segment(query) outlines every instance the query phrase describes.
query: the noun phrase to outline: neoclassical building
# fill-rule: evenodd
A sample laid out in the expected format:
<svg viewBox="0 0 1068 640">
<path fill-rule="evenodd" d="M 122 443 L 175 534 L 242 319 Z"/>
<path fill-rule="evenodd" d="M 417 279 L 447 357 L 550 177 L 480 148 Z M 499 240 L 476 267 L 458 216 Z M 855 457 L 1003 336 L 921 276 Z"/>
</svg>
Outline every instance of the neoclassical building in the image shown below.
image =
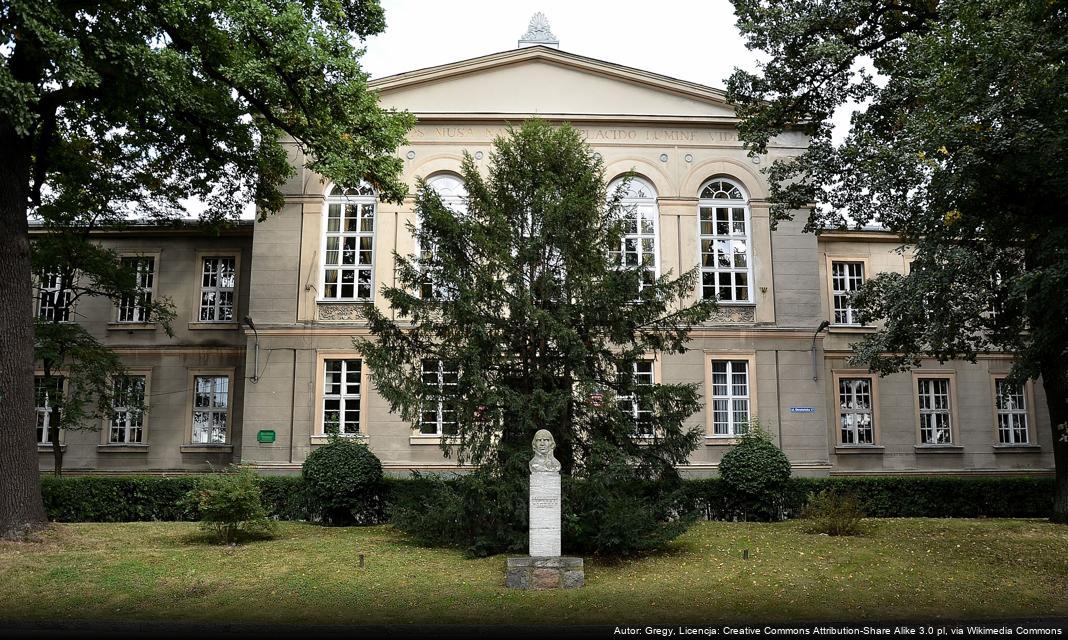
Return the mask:
<svg viewBox="0 0 1068 640">
<path fill-rule="evenodd" d="M 800 134 L 779 136 L 763 158 L 749 159 L 737 137 L 738 120 L 720 90 L 561 51 L 543 34 L 533 33 L 514 50 L 377 79 L 370 84 L 385 106 L 409 110 L 418 118 L 407 145 L 398 150 L 412 193 L 419 176 L 459 207 L 465 194 L 458 173 L 464 151 L 485 167 L 495 138 L 530 116 L 573 124 L 605 162 L 608 181 L 635 172 L 628 196 L 637 216 L 627 247 L 656 274 L 700 269 L 701 280 L 692 297 L 718 297 L 720 310 L 713 320 L 693 330 L 686 354 L 657 357 L 639 366 L 638 379 L 650 382 L 697 382 L 703 393 L 704 410 L 688 419 L 706 437 L 682 470 L 689 475 L 712 475 L 749 418 L 760 417 L 801 475 L 1050 473 L 1053 467 L 1049 423 L 1040 384 L 1015 391 L 1003 383 L 1012 361 L 1006 354 L 984 354 L 976 364 L 926 362 L 916 371 L 882 378 L 847 366 L 850 342 L 871 329 L 858 324 L 848 294 L 878 271 L 907 271 L 910 257 L 894 235 L 880 230 L 803 233 L 805 212 L 772 230 L 769 223 L 768 184 L 760 170 L 776 158 L 800 153 L 806 141 Z M 97 236 L 138 263 L 146 295 L 171 297 L 179 315 L 174 339 L 139 314 L 135 300 L 119 307 L 88 299 L 78 310 L 78 318 L 125 359 L 149 409 L 146 414 L 122 413 L 95 432 L 63 433 L 67 471 L 189 473 L 240 460 L 268 473 L 294 473 L 334 423 L 346 434 L 364 439 L 390 472 L 458 469 L 438 446 L 450 419 L 445 411 L 426 417 L 419 429 L 389 411 L 351 339 L 368 333 L 357 312 L 362 304 L 386 305 L 378 290 L 394 278 L 393 252 L 413 253 L 413 197 L 398 205 L 379 201 L 370 185 L 339 187 L 308 170 L 295 146 L 290 147 L 295 176 L 284 186 L 285 206 L 262 222 L 243 224 L 220 237 L 148 226 Z M 35 309 L 46 318 L 57 291 L 42 282 Z M 43 441 L 48 391 L 40 390 L 38 430 Z M 51 467 L 50 445 L 41 443 L 41 469 Z"/>
</svg>

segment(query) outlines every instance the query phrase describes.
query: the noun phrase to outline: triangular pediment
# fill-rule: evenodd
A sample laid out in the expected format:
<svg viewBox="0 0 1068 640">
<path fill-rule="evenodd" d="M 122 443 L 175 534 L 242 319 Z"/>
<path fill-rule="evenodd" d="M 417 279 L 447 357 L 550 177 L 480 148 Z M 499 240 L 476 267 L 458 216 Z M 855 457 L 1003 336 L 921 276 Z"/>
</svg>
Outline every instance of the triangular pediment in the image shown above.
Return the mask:
<svg viewBox="0 0 1068 640">
<path fill-rule="evenodd" d="M 723 91 L 538 45 L 374 80 L 369 85 L 380 94 L 382 106 L 407 110 L 418 115 L 459 114 L 494 116 L 523 115 L 612 117 L 675 117 L 702 119 L 733 119 L 734 111 L 726 102 Z"/>
</svg>

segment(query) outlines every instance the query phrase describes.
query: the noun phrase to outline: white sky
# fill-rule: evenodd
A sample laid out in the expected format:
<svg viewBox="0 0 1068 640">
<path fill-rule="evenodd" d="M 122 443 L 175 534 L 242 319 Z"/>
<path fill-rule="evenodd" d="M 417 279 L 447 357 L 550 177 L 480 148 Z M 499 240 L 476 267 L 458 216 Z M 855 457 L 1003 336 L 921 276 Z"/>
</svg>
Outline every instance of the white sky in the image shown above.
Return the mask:
<svg viewBox="0 0 1068 640">
<path fill-rule="evenodd" d="M 656 2 L 629 0 L 451 0 L 447 3 L 424 0 L 382 0 L 388 26 L 383 34 L 367 39 L 363 67 L 375 78 L 513 49 L 526 30 L 534 12 L 544 12 L 562 50 L 722 89 L 735 66 L 756 71 L 756 56 L 747 50 L 735 25 L 733 6 L 726 0 L 660 0 Z"/>
</svg>

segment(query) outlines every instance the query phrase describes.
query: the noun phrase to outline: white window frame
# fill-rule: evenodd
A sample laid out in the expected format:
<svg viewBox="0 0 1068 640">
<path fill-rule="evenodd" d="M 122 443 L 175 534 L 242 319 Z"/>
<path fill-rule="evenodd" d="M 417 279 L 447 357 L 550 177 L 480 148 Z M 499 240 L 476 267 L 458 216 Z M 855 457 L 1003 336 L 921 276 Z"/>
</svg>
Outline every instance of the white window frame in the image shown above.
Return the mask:
<svg viewBox="0 0 1068 640">
<path fill-rule="evenodd" d="M 873 446 L 877 444 L 876 427 L 876 399 L 874 379 L 870 376 L 849 375 L 835 375 L 838 407 L 838 442 L 844 446 Z M 868 405 L 866 409 L 857 405 L 857 400 L 860 395 L 858 391 L 857 384 L 862 382 L 867 384 L 867 394 Z M 861 441 L 861 429 L 858 421 L 864 416 L 868 416 L 868 426 L 863 430 L 868 433 L 867 441 Z M 848 402 L 843 402 L 844 391 L 848 392 Z"/>
<path fill-rule="evenodd" d="M 48 271 L 39 274 L 37 280 L 37 294 L 36 299 L 37 307 L 35 316 L 39 319 L 51 322 L 70 322 L 72 289 L 62 287 L 61 274 L 53 271 Z M 56 319 L 56 314 L 62 310 L 62 318 Z"/>
<path fill-rule="evenodd" d="M 951 375 L 928 374 L 921 376 L 914 376 L 913 384 L 918 422 L 918 441 L 921 446 L 944 446 L 956 444 L 954 412 L 954 379 Z M 934 386 L 941 382 L 945 382 L 945 393 L 940 393 Z M 945 416 L 946 423 L 944 428 L 938 426 L 938 416 Z M 945 407 L 937 407 L 937 399 L 945 397 Z M 945 439 L 940 438 L 939 433 L 945 433 Z"/>
<path fill-rule="evenodd" d="M 746 190 L 738 181 L 728 177 L 720 176 L 708 180 L 700 187 L 697 211 L 697 257 L 700 270 L 699 297 L 703 299 L 712 298 L 705 283 L 706 275 L 710 275 L 713 282 L 710 286 L 718 303 L 726 305 L 754 305 L 754 264 L 750 199 Z M 727 208 L 730 213 L 728 233 L 724 235 L 718 232 L 716 225 L 715 208 Z M 727 242 L 731 252 L 731 263 L 729 267 L 719 266 L 717 256 L 717 247 Z M 744 242 L 746 249 L 744 254 L 746 265 L 744 269 L 735 266 L 734 242 Z M 720 274 L 730 274 L 731 300 L 720 299 Z M 732 209 L 743 208 L 744 234 L 735 234 Z M 737 274 L 744 274 L 746 278 L 746 300 L 737 300 Z M 704 233 L 702 214 L 703 209 L 712 209 L 711 233 Z M 737 190 L 739 198 L 729 197 L 731 191 L 725 191 L 721 188 L 713 191 L 713 183 L 723 183 Z M 705 266 L 705 255 L 711 255 L 712 266 Z M 712 253 L 705 252 L 706 241 Z M 727 194 L 728 198 L 719 195 Z"/>
<path fill-rule="evenodd" d="M 447 367 L 443 359 L 429 358 L 420 362 L 422 383 L 433 385 L 437 390 L 437 399 L 432 401 L 432 408 L 421 403 L 420 408 L 417 435 L 427 437 L 450 437 L 454 435 L 457 425 L 457 412 L 455 408 L 448 408 L 444 392 L 445 386 L 454 387 L 458 386 L 458 369 Z M 434 420 L 428 422 L 425 418 L 430 413 L 434 413 Z M 427 382 L 427 376 L 434 376 L 434 382 Z M 449 421 L 445 419 L 451 411 L 453 420 Z M 453 434 L 448 432 L 447 425 L 452 425 Z M 428 425 L 433 427 L 432 431 L 426 431 Z M 447 380 L 452 375 L 452 382 Z M 431 367 L 428 371 L 428 363 Z"/>
<path fill-rule="evenodd" d="M 321 221 L 320 246 L 321 263 L 319 273 L 319 291 L 318 302 L 364 302 L 373 301 L 376 287 L 375 272 L 377 258 L 376 233 L 379 223 L 377 194 L 371 185 L 365 182 L 358 187 L 347 189 L 334 186 L 329 190 L 324 202 Z M 358 209 L 356 231 L 346 231 L 342 228 L 345 218 L 345 207 L 354 206 Z M 352 264 L 344 264 L 344 243 L 347 238 L 353 238 L 355 246 Z M 353 296 L 342 295 L 344 271 L 351 271 L 353 275 Z M 330 231 L 330 213 L 332 206 L 340 206 L 338 230 Z M 366 237 L 370 243 L 370 261 L 366 263 L 360 262 L 361 244 Z M 334 296 L 327 296 L 327 272 L 337 270 L 336 281 L 330 284 L 336 287 Z M 371 208 L 371 231 L 361 229 L 367 207 Z M 360 275 L 362 271 L 368 274 L 366 295 L 360 295 Z M 327 250 L 331 238 L 338 238 L 336 250 Z M 328 262 L 330 251 L 336 253 L 337 264 L 332 264 Z"/>
<path fill-rule="evenodd" d="M 366 369 L 362 357 L 349 354 L 328 354 L 321 357 L 319 388 L 317 407 L 318 414 L 319 434 L 329 435 L 327 416 L 327 402 L 338 401 L 338 435 L 345 437 L 358 437 L 363 435 L 363 422 L 365 411 L 362 392 L 365 388 L 364 374 Z M 340 389 L 338 393 L 333 393 L 326 377 L 331 374 L 331 365 L 334 361 L 340 363 Z M 348 387 L 349 362 L 357 362 L 359 367 L 356 373 L 356 393 L 351 393 Z M 352 411 L 351 403 L 355 404 L 356 419 L 354 431 L 346 431 L 346 413 Z"/>
<path fill-rule="evenodd" d="M 154 322 L 147 307 L 156 297 L 155 291 L 157 286 L 160 258 L 158 254 L 129 254 L 120 256 L 121 262 L 136 261 L 136 291 L 133 302 L 127 305 L 127 295 L 120 299 L 116 307 L 115 322 L 122 324 L 149 324 Z M 133 315 L 133 319 L 123 319 L 124 311 L 128 309 Z M 143 270 L 141 267 L 147 261 L 152 261 L 151 270 Z M 150 279 L 148 285 L 143 284 L 146 276 Z"/>
<path fill-rule="evenodd" d="M 45 390 L 45 401 L 42 406 L 38 402 L 39 387 L 38 382 L 46 379 L 42 372 L 36 372 L 34 378 L 35 431 L 40 428 L 41 433 L 37 438 L 38 446 L 49 446 L 53 443 L 49 437 L 49 431 L 51 412 L 51 404 L 47 390 Z M 52 379 L 57 383 L 59 396 L 65 397 L 66 393 L 67 379 L 66 375 L 52 373 Z M 63 429 L 61 428 L 58 434 L 61 445 L 63 440 Z"/>
<path fill-rule="evenodd" d="M 194 322 L 209 324 L 232 324 L 237 322 L 238 306 L 237 302 L 239 261 L 237 256 L 231 253 L 225 254 L 204 254 L 199 256 L 199 282 L 197 293 L 196 316 Z M 209 261 L 219 261 L 220 267 L 222 261 L 231 261 L 233 274 L 231 286 L 227 287 L 219 285 L 222 272 L 221 268 L 215 271 L 214 276 L 216 280 L 216 285 L 205 285 L 205 280 L 208 276 L 207 268 Z M 230 294 L 230 318 L 219 318 L 220 310 L 226 306 L 219 303 L 221 295 L 226 293 Z M 205 305 L 204 299 L 205 293 L 216 293 L 213 304 Z M 211 310 L 214 318 L 204 318 L 204 310 Z"/>
<path fill-rule="evenodd" d="M 451 210 L 461 215 L 467 213 L 467 204 L 468 194 L 463 180 L 454 173 L 436 173 L 426 180 L 426 188 L 431 189 L 438 195 L 444 205 Z M 426 299 L 428 293 L 432 296 L 440 292 L 434 291 L 432 284 L 424 281 L 420 284 L 419 296 Z M 418 236 L 415 240 L 415 253 L 417 261 L 421 261 L 425 250 L 419 243 Z M 416 221 L 417 228 L 422 228 L 422 220 L 419 216 Z"/>
<path fill-rule="evenodd" d="M 114 415 L 107 422 L 107 430 L 106 443 L 114 445 L 145 444 L 147 428 L 146 419 L 147 409 L 146 402 L 149 392 L 149 382 L 147 374 L 138 372 L 130 372 L 123 376 L 114 378 L 112 383 L 116 389 L 112 399 L 112 410 Z M 140 378 L 142 382 L 140 403 L 144 410 L 131 410 L 128 405 L 116 405 L 118 401 L 126 398 L 117 392 L 117 388 L 121 381 Z M 130 440 L 130 433 L 135 430 L 139 437 L 135 440 Z M 123 433 L 123 440 L 115 440 L 116 431 Z"/>
<path fill-rule="evenodd" d="M 830 282 L 830 301 L 831 321 L 833 326 L 846 326 L 859 327 L 864 325 L 857 319 L 858 311 L 850 302 L 850 296 L 863 285 L 867 277 L 867 266 L 866 261 L 862 260 L 842 258 L 843 259 L 830 258 L 828 274 Z M 837 266 L 842 266 L 845 270 L 842 276 L 835 275 Z M 838 282 L 845 283 L 845 288 L 839 287 Z M 859 276 L 853 272 L 854 268 L 859 269 Z M 845 306 L 839 306 L 840 299 Z"/>
<path fill-rule="evenodd" d="M 996 443 L 1003 446 L 1018 446 L 1031 445 L 1031 417 L 1030 413 L 1031 403 L 1029 396 L 1029 384 L 1015 388 L 1016 393 L 1010 395 L 1018 396 L 1019 400 L 1018 406 L 1003 406 L 1003 386 L 1008 386 L 1007 376 L 996 374 L 993 378 L 994 398 L 994 414 L 996 433 Z M 1021 426 L 1011 423 L 1017 419 L 1022 427 L 1023 437 L 1018 436 Z"/>
<path fill-rule="evenodd" d="M 232 372 L 206 371 L 192 371 L 190 377 L 190 392 L 191 396 L 189 412 L 191 426 L 190 433 L 190 442 L 194 445 L 225 445 L 230 444 L 232 433 L 232 411 L 234 395 L 234 377 Z M 209 404 L 202 407 L 197 407 L 198 381 L 202 378 L 209 378 L 213 380 L 212 387 L 209 391 Z M 208 437 L 206 441 L 198 439 L 196 413 L 208 413 Z M 217 387 L 217 382 L 220 378 L 226 381 L 226 404 L 220 407 L 212 402 L 221 393 Z M 214 423 L 221 416 L 222 422 L 222 428 L 224 439 L 220 441 L 211 439 L 211 433 Z"/>
<path fill-rule="evenodd" d="M 727 354 L 706 354 L 706 403 L 707 437 L 715 439 L 731 439 L 743 436 L 747 431 L 750 422 L 756 418 L 755 356 L 751 354 Z M 720 364 L 726 364 L 727 385 L 725 394 L 716 394 L 716 366 Z M 727 422 L 726 432 L 717 433 L 717 402 L 726 402 Z M 739 365 L 744 365 L 746 394 L 735 393 L 734 377 L 738 372 Z M 737 420 L 737 402 L 745 401 L 745 421 Z"/>
<path fill-rule="evenodd" d="M 640 438 L 651 438 L 656 437 L 652 427 L 653 406 L 641 407 L 636 394 L 620 395 L 617 399 L 617 404 L 623 412 L 629 414 L 634 423 L 634 436 Z M 632 383 L 635 387 L 642 386 L 655 386 L 659 381 L 658 361 L 652 358 L 642 358 L 632 363 Z M 643 429 L 641 422 L 644 416 L 649 420 L 648 428 Z"/>
<path fill-rule="evenodd" d="M 625 228 L 619 249 L 612 253 L 619 253 L 619 263 L 623 267 L 644 265 L 648 254 L 652 257 L 651 272 L 654 280 L 661 276 L 660 246 L 660 233 L 658 195 L 657 191 L 651 183 L 640 177 L 631 177 L 620 203 L 624 215 L 635 224 L 633 233 L 629 228 Z M 608 193 L 612 195 L 625 178 L 616 178 L 608 185 Z M 628 253 L 636 254 L 636 263 L 631 265 L 626 264 Z M 642 276 L 639 281 L 639 292 L 649 285 Z M 633 240 L 636 252 L 627 252 L 627 242 Z M 646 252 L 645 240 L 652 240 L 652 248 Z M 651 232 L 642 224 L 648 220 L 651 224 Z M 651 270 L 646 265 L 646 272 Z"/>
</svg>

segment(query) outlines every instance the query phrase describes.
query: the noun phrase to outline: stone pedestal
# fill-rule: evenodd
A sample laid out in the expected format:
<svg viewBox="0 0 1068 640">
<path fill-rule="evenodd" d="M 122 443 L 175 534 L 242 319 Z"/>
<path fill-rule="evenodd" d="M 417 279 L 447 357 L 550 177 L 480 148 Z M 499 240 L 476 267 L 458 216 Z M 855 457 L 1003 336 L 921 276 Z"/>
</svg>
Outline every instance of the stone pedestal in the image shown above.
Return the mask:
<svg viewBox="0 0 1068 640">
<path fill-rule="evenodd" d="M 529 495 L 529 555 L 536 557 L 554 557 L 561 555 L 561 482 L 559 472 L 551 471 L 535 471 L 530 474 Z"/>
<path fill-rule="evenodd" d="M 583 559 L 576 557 L 548 557 L 528 556 L 508 558 L 506 584 L 509 588 L 522 589 L 539 589 L 578 588 L 584 586 L 584 576 Z"/>
</svg>

